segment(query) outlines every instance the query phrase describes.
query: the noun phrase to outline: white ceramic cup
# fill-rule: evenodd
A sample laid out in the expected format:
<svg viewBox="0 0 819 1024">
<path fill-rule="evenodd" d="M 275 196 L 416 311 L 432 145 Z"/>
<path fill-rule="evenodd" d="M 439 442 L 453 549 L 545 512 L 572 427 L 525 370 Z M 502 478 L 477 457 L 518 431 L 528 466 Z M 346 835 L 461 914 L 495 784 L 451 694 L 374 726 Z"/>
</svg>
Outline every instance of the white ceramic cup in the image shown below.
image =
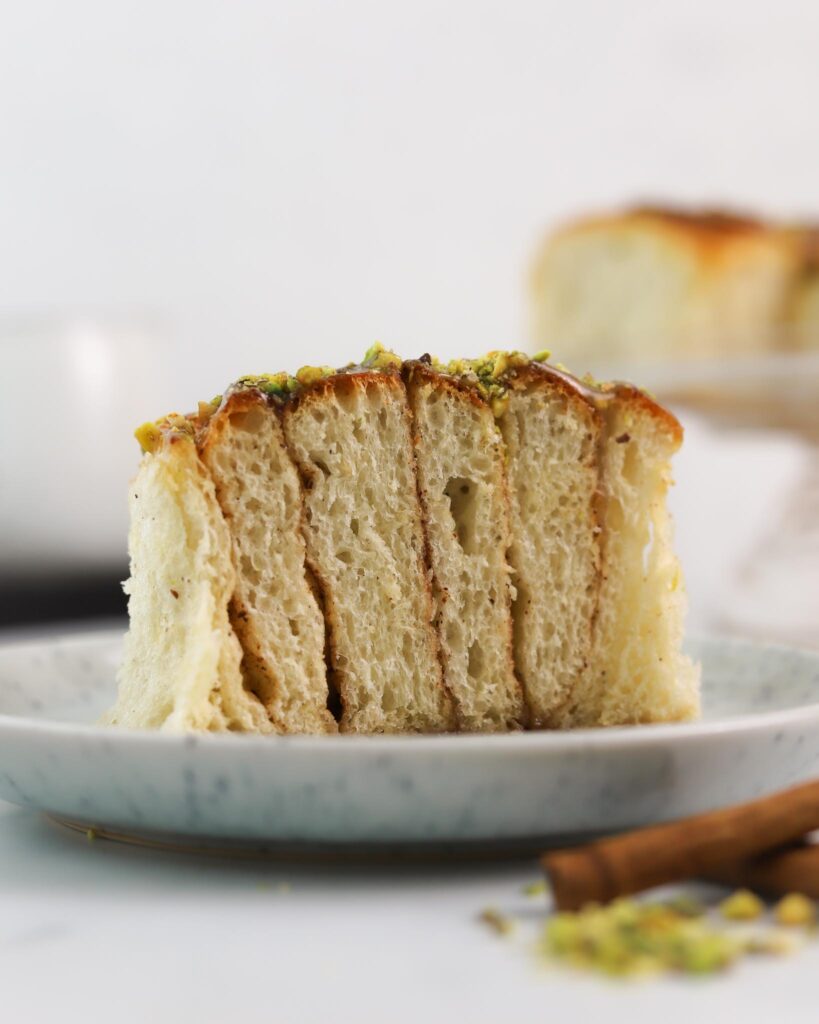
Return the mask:
<svg viewBox="0 0 819 1024">
<path fill-rule="evenodd" d="M 56 574 L 126 563 L 127 554 L 127 482 L 134 472 L 140 455 L 132 431 L 142 420 L 161 414 L 168 388 L 159 331 L 147 318 L 73 315 L 0 322 L 0 573 L 12 575 Z"/>
</svg>

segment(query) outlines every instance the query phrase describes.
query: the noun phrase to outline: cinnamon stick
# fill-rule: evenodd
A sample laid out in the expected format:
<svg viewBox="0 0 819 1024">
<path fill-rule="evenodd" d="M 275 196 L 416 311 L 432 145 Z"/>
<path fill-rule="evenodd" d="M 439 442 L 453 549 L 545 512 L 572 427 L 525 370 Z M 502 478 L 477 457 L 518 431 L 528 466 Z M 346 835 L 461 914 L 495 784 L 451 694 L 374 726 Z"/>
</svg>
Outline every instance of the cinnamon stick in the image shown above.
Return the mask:
<svg viewBox="0 0 819 1024">
<path fill-rule="evenodd" d="M 709 872 L 707 879 L 727 885 L 733 888 L 748 888 L 767 895 L 778 896 L 794 893 L 800 893 L 814 899 L 819 899 L 819 844 L 806 844 L 774 852 L 749 861 L 727 865 Z"/>
<path fill-rule="evenodd" d="M 575 910 L 590 902 L 605 903 L 617 897 L 685 879 L 711 877 L 722 868 L 748 861 L 768 851 L 797 842 L 819 827 L 819 781 L 813 781 L 761 799 L 661 825 L 648 827 L 576 848 L 549 852 L 542 857 L 541 863 L 549 878 L 558 910 Z"/>
</svg>

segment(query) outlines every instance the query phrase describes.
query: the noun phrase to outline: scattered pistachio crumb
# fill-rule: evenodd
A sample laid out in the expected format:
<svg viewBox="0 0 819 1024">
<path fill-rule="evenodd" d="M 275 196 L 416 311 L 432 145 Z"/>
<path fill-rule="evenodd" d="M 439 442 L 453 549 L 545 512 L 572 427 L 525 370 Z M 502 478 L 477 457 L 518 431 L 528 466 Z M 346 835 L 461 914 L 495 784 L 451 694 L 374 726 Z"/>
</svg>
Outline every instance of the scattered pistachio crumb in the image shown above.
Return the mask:
<svg viewBox="0 0 819 1024">
<path fill-rule="evenodd" d="M 576 967 L 598 971 L 611 975 L 631 975 L 669 970 L 692 974 L 706 974 L 724 970 L 734 962 L 742 952 L 742 945 L 732 935 L 712 927 L 705 921 L 671 908 L 668 904 L 643 903 L 621 898 L 605 907 L 591 905 L 575 913 L 558 913 L 547 922 L 542 944 L 543 951 Z"/>
<path fill-rule="evenodd" d="M 708 910 L 702 902 L 686 894 L 678 894 L 666 902 L 666 906 L 674 912 L 683 917 L 692 918 L 703 917 Z"/>
<path fill-rule="evenodd" d="M 535 897 L 546 893 L 547 889 L 545 880 L 539 880 L 526 884 L 522 890 L 523 894 L 530 897 Z"/>
<path fill-rule="evenodd" d="M 533 361 L 538 362 L 547 362 L 551 355 L 551 350 L 547 349 L 542 349 L 537 352 L 531 357 Z"/>
<path fill-rule="evenodd" d="M 791 893 L 783 897 L 776 905 L 773 912 L 774 918 L 778 924 L 788 926 L 810 926 L 816 922 L 816 906 L 812 900 L 800 893 Z"/>
<path fill-rule="evenodd" d="M 742 951 L 741 945 L 730 936 L 714 930 L 709 930 L 702 926 L 698 926 L 698 933 L 683 934 L 675 945 L 670 963 L 672 967 L 686 973 L 701 974 L 712 973 L 725 969 L 737 959 Z"/>
<path fill-rule="evenodd" d="M 769 932 L 753 934 L 745 943 L 745 952 L 750 954 L 783 955 L 793 952 L 795 945 L 792 935 L 786 934 L 779 930 L 774 930 Z"/>
<path fill-rule="evenodd" d="M 487 908 L 480 913 L 480 920 L 487 925 L 499 935 L 509 935 L 514 929 L 514 923 L 512 919 L 503 915 L 497 910 L 493 908 Z"/>
<path fill-rule="evenodd" d="M 88 828 L 86 831 L 86 837 L 88 842 L 93 842 L 97 838 L 98 832 L 93 828 Z"/>
<path fill-rule="evenodd" d="M 136 428 L 134 435 L 140 446 L 143 452 L 152 453 L 156 451 L 161 443 L 162 433 L 157 424 L 153 422 L 147 422 Z"/>
<path fill-rule="evenodd" d="M 761 899 L 749 890 L 745 889 L 739 889 L 719 904 L 719 911 L 726 920 L 745 921 L 758 919 L 764 912 L 765 906 Z"/>
<path fill-rule="evenodd" d="M 297 372 L 295 377 L 299 384 L 304 386 L 308 386 L 334 374 L 333 368 L 326 366 L 303 366 Z"/>
<path fill-rule="evenodd" d="M 271 396 L 277 396 L 281 398 L 296 391 L 301 386 L 296 379 L 285 372 L 280 372 L 275 374 L 247 375 L 239 378 L 233 386 L 233 390 L 255 389 Z"/>
</svg>

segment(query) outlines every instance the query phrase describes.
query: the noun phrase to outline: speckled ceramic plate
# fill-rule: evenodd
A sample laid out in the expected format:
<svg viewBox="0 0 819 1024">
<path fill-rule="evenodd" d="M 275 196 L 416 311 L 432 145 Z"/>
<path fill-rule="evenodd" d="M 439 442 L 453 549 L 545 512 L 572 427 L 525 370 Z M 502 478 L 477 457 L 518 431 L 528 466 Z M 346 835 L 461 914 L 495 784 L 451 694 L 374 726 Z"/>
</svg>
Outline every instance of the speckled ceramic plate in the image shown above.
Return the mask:
<svg viewBox="0 0 819 1024">
<path fill-rule="evenodd" d="M 699 723 L 586 731 L 479 736 L 309 737 L 178 736 L 102 728 L 93 723 L 113 698 L 122 637 L 100 633 L 0 645 L 0 796 L 91 828 L 152 841 L 315 849 L 391 846 L 519 848 L 676 817 L 752 797 L 819 773 L 819 653 L 712 640 L 692 644 L 693 653 L 704 663 L 704 719 Z"/>
</svg>

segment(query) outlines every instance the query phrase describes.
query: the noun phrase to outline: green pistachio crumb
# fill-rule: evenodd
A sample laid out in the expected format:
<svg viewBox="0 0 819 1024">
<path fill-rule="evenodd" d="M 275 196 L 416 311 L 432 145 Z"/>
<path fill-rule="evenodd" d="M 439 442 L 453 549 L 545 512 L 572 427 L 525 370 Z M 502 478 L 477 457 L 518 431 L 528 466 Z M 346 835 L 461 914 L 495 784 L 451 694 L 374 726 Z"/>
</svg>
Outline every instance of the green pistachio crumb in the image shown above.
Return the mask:
<svg viewBox="0 0 819 1024">
<path fill-rule="evenodd" d="M 401 358 L 393 352 L 387 349 L 379 342 L 375 342 L 366 352 L 363 361 L 362 365 L 370 369 L 379 370 L 400 369 L 402 362 Z"/>
<path fill-rule="evenodd" d="M 720 903 L 719 908 L 721 915 L 728 920 L 739 921 L 755 920 L 764 913 L 765 905 L 759 897 L 747 889 L 739 889 Z"/>
<path fill-rule="evenodd" d="M 514 929 L 514 922 L 510 918 L 503 915 L 497 910 L 493 908 L 487 908 L 480 913 L 480 920 L 499 935 L 509 935 Z"/>
<path fill-rule="evenodd" d="M 240 377 L 233 387 L 238 390 L 247 389 L 255 389 L 265 394 L 282 397 L 298 388 L 298 382 L 284 371 L 274 374 L 251 375 Z"/>
<path fill-rule="evenodd" d="M 776 905 L 773 912 L 774 918 L 779 924 L 787 926 L 809 926 L 816 923 L 816 906 L 812 900 L 800 893 L 791 893 L 783 897 Z"/>
<path fill-rule="evenodd" d="M 143 452 L 154 453 L 160 448 L 164 435 L 184 435 L 192 437 L 194 433 L 194 424 L 191 418 L 175 413 L 171 413 L 163 419 L 153 422 L 144 423 L 135 430 L 134 434 Z"/>
<path fill-rule="evenodd" d="M 333 368 L 326 366 L 303 366 L 297 372 L 295 377 L 299 384 L 303 386 L 308 386 L 336 373 Z"/>
<path fill-rule="evenodd" d="M 156 422 L 146 422 L 135 429 L 134 436 L 138 442 L 142 451 L 146 453 L 154 453 L 159 447 L 161 443 L 162 432 Z"/>
<path fill-rule="evenodd" d="M 693 918 L 703 917 L 708 910 L 702 902 L 686 894 L 680 894 L 666 901 L 665 905 L 674 912 L 682 917 Z"/>
<path fill-rule="evenodd" d="M 784 933 L 780 930 L 774 930 L 769 932 L 754 934 L 745 941 L 744 948 L 745 952 L 752 955 L 770 955 L 779 956 L 788 954 L 794 951 L 796 947 L 792 935 Z"/>
<path fill-rule="evenodd" d="M 682 931 L 671 944 L 670 965 L 684 973 L 697 974 L 708 974 L 720 971 L 731 965 L 740 955 L 742 948 L 731 936 L 715 931 L 708 930 L 701 926 L 696 926 L 696 931 L 692 927 L 689 932 Z"/>
<path fill-rule="evenodd" d="M 542 948 L 546 954 L 577 967 L 613 975 L 629 975 L 667 970 L 693 974 L 712 973 L 726 969 L 742 953 L 742 946 L 732 936 L 665 904 L 639 902 L 621 898 L 605 907 L 591 905 L 575 913 L 558 913 L 548 921 L 543 935 Z"/>
<path fill-rule="evenodd" d="M 542 895 L 547 892 L 547 888 L 545 880 L 539 880 L 526 884 L 522 890 L 523 894 L 530 897 L 534 897 Z"/>
</svg>

